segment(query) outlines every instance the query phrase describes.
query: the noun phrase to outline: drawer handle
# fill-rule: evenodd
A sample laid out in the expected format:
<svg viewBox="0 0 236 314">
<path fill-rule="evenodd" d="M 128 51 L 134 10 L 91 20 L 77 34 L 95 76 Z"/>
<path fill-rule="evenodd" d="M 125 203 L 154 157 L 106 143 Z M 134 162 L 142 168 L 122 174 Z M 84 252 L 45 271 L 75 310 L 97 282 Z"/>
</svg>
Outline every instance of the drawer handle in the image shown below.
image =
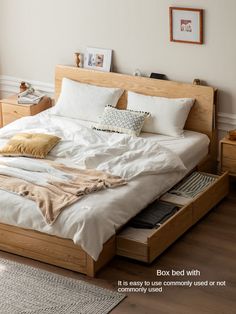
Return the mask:
<svg viewBox="0 0 236 314">
<path fill-rule="evenodd" d="M 15 109 L 14 112 L 14 113 L 18 113 Z"/>
</svg>

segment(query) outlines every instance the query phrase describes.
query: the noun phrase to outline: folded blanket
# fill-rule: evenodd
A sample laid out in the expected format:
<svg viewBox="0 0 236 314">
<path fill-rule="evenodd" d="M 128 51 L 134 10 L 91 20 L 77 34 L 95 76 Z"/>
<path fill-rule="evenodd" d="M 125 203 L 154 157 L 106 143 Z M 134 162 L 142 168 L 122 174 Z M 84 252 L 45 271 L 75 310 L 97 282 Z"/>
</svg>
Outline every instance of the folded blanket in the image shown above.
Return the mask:
<svg viewBox="0 0 236 314">
<path fill-rule="evenodd" d="M 41 169 L 37 168 L 35 174 L 32 169 L 28 170 L 0 165 L 0 189 L 15 193 L 36 202 L 44 217 L 46 222 L 51 225 L 65 207 L 75 202 L 87 194 L 107 188 L 113 188 L 127 183 L 120 176 L 115 176 L 105 172 L 92 169 L 82 169 L 67 167 L 63 165 L 50 161 L 45 167 L 43 162 Z"/>
</svg>

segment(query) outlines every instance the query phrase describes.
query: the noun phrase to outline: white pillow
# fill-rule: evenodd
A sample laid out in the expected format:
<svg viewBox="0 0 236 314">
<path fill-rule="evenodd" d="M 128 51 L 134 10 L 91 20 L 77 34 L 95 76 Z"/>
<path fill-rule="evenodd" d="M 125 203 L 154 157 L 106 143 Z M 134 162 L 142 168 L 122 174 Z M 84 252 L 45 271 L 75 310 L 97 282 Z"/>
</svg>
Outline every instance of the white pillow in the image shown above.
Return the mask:
<svg viewBox="0 0 236 314">
<path fill-rule="evenodd" d="M 88 121 L 98 122 L 100 116 L 103 112 L 106 105 L 116 106 L 119 99 L 123 92 L 123 90 L 118 88 L 114 88 L 100 87 L 93 85 L 86 84 L 80 83 L 63 77 L 61 92 L 57 102 L 55 106 L 51 111 L 51 113 L 57 115 L 71 118 L 75 118 Z"/>
<path fill-rule="evenodd" d="M 182 136 L 183 134 L 183 129 L 189 113 L 192 106 L 194 102 L 194 99 L 188 98 L 174 98 L 176 99 L 169 98 L 150 96 L 139 94 L 132 92 L 128 92 L 128 100 L 127 109 L 139 111 L 145 111 L 150 112 L 151 116 L 145 120 L 142 130 L 144 132 L 155 133 L 177 137 Z"/>
</svg>

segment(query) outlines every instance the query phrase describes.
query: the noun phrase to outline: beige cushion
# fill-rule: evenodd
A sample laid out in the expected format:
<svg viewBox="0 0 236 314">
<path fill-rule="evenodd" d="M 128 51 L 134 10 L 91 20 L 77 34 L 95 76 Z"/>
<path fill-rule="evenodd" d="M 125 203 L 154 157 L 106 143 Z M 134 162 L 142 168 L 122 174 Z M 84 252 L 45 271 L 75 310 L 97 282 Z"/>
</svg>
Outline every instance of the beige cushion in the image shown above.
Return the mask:
<svg viewBox="0 0 236 314">
<path fill-rule="evenodd" d="M 37 133 L 20 133 L 13 136 L 5 146 L 0 150 L 0 154 L 6 156 L 22 156 L 38 158 L 45 158 L 54 146 L 60 141 L 59 137 L 53 135 Z"/>
</svg>

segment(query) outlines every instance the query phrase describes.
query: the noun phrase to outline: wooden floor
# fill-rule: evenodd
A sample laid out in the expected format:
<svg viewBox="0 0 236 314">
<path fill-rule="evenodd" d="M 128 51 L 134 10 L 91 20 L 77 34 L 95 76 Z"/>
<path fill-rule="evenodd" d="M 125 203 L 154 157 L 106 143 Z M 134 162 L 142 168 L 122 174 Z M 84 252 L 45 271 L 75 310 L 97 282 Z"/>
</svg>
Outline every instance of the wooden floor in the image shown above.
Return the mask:
<svg viewBox="0 0 236 314">
<path fill-rule="evenodd" d="M 202 220 L 183 236 L 163 254 L 150 266 L 139 263 L 123 258 L 116 257 L 109 265 L 99 272 L 97 278 L 93 279 L 87 277 L 76 273 L 34 261 L 9 254 L 0 252 L 0 257 L 4 257 L 70 277 L 81 279 L 103 287 L 109 288 L 117 290 L 117 280 L 136 281 L 157 281 L 156 269 L 167 270 L 175 269 L 184 270 L 198 269 L 201 273 L 200 277 L 183 277 L 179 278 L 175 277 L 171 280 L 177 280 L 226 281 L 226 287 L 205 287 L 207 288 L 197 287 L 190 288 L 184 287 L 168 287 L 161 293 L 149 293 L 145 294 L 129 293 L 126 299 L 112 311 L 112 314 L 128 314 L 135 313 L 150 314 L 154 313 L 161 314 L 231 314 L 236 313 L 236 227 L 236 184 L 233 183 L 230 195 L 215 208 Z M 162 281 L 170 278 L 161 277 Z"/>
</svg>

